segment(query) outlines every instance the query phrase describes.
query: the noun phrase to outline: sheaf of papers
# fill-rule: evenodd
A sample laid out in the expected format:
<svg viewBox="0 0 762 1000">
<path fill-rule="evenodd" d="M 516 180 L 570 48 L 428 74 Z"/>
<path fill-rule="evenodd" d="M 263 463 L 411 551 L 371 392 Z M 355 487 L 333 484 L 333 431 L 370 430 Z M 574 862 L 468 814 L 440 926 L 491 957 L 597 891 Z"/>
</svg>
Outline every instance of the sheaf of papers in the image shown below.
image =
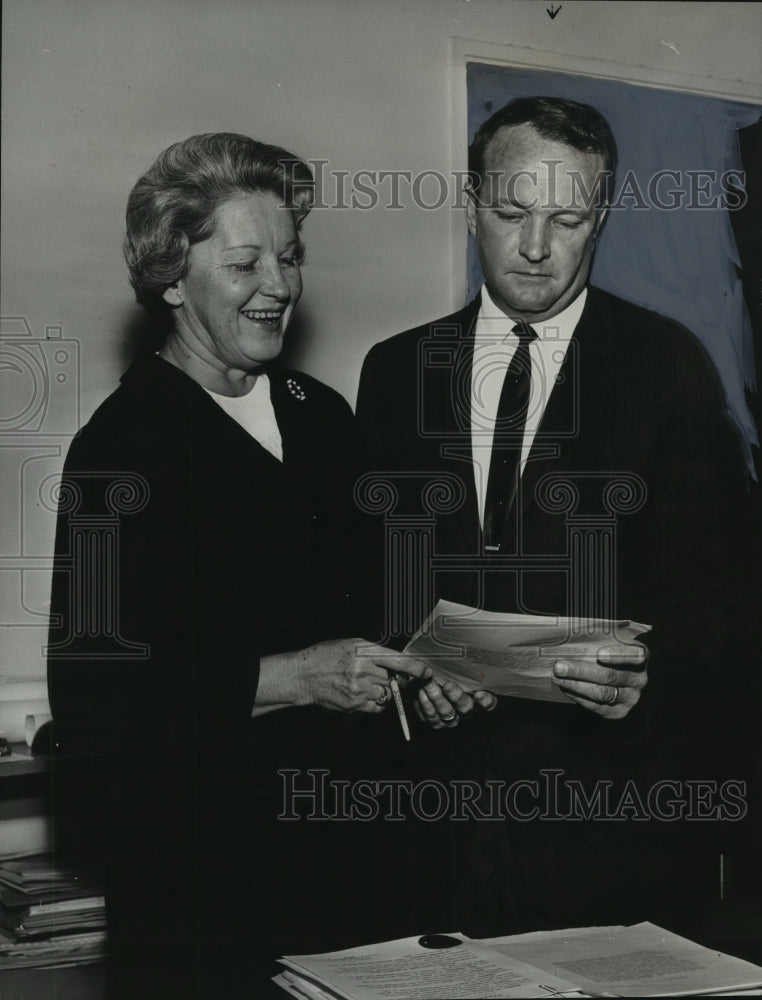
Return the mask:
<svg viewBox="0 0 762 1000">
<path fill-rule="evenodd" d="M 762 968 L 742 960 L 708 949 L 648 922 L 630 926 L 532 933 L 510 937 L 483 939 L 479 942 L 507 956 L 567 977 L 587 995 L 629 997 L 698 995 L 721 992 L 735 992 L 762 986 Z"/>
<path fill-rule="evenodd" d="M 459 934 L 452 934 L 462 943 L 453 947 L 431 949 L 422 947 L 416 937 L 319 955 L 287 956 L 279 961 L 296 975 L 286 972 L 279 983 L 293 995 L 318 999 L 326 994 L 346 1000 L 436 1000 L 480 998 L 544 997 L 575 990 L 570 980 L 538 969 L 521 961 L 499 953 Z"/>
<path fill-rule="evenodd" d="M 602 646 L 631 643 L 640 635 L 650 630 L 650 626 L 627 620 L 596 620 L 488 612 L 441 600 L 409 643 L 405 651 L 428 663 L 438 679 L 455 681 L 466 690 L 483 688 L 499 695 L 572 704 L 551 679 L 553 664 L 558 658 L 595 661 L 597 650 Z"/>
</svg>

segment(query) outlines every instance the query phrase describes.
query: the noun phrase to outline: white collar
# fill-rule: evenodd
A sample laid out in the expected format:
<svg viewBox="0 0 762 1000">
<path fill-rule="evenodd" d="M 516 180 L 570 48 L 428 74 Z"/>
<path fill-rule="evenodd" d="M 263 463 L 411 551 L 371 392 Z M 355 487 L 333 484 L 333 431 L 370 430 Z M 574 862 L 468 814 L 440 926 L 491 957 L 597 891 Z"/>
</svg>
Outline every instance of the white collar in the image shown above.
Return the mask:
<svg viewBox="0 0 762 1000">
<path fill-rule="evenodd" d="M 534 322 L 530 324 L 537 334 L 538 341 L 566 341 L 570 340 L 582 314 L 587 295 L 586 286 L 567 307 L 555 315 L 541 322 Z M 475 336 L 476 340 L 485 340 L 493 342 L 511 335 L 511 328 L 517 321 L 506 315 L 495 303 L 486 286 L 481 287 L 481 302 Z M 504 323 L 510 323 L 511 327 L 506 331 Z"/>
</svg>

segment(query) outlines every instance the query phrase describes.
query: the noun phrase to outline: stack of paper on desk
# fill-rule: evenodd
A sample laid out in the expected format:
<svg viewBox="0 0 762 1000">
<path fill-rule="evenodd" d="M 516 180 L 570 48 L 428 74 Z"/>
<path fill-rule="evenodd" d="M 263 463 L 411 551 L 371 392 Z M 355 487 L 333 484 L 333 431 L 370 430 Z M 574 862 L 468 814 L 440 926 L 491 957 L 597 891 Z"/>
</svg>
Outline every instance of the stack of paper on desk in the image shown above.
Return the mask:
<svg viewBox="0 0 762 1000">
<path fill-rule="evenodd" d="M 647 922 L 629 927 L 588 928 L 536 933 L 475 941 L 458 934 L 443 936 L 454 946 L 431 949 L 419 943 L 427 938 L 412 938 L 322 955 L 290 956 L 281 960 L 286 970 L 273 980 L 295 997 L 307 1000 L 435 1000 L 500 997 L 579 996 L 641 997 L 695 996 L 756 990 L 762 986 L 762 967 L 710 950 Z"/>
<path fill-rule="evenodd" d="M 105 902 L 99 874 L 86 866 L 58 864 L 47 855 L 0 862 L 0 969 L 73 965 L 101 960 L 105 954 L 106 938 Z"/>
<path fill-rule="evenodd" d="M 0 971 L 27 968 L 41 969 L 55 968 L 55 969 L 99 963 L 103 961 L 106 955 L 107 937 L 105 930 L 86 933 L 79 933 L 30 941 L 17 942 L 0 935 Z"/>
<path fill-rule="evenodd" d="M 627 620 L 578 619 L 489 612 L 441 600 L 404 650 L 431 665 L 437 679 L 455 681 L 466 690 L 483 688 L 495 694 L 572 704 L 551 680 L 554 662 L 560 658 L 596 661 L 596 650 L 604 646 L 632 643 L 638 636 L 650 630 L 650 626 Z"/>
<path fill-rule="evenodd" d="M 431 949 L 421 945 L 417 937 L 320 955 L 287 957 L 281 960 L 287 970 L 273 980 L 296 997 L 320 1000 L 324 997 L 354 1000 L 441 1000 L 448 998 L 546 997 L 575 989 L 571 981 L 542 971 L 458 934 L 446 935 L 455 946 Z"/>
</svg>

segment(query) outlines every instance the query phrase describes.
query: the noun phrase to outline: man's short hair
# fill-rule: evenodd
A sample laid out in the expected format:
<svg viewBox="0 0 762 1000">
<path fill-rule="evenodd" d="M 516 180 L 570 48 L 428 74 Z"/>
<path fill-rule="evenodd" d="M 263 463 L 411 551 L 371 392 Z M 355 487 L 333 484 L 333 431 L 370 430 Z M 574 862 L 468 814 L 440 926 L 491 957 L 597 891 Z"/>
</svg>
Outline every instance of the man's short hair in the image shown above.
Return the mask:
<svg viewBox="0 0 762 1000">
<path fill-rule="evenodd" d="M 554 97 L 529 97 L 512 100 L 497 111 L 480 126 L 469 148 L 469 171 L 476 191 L 485 178 L 485 157 L 488 144 L 502 127 L 530 124 L 542 138 L 563 143 L 579 151 L 600 154 L 607 177 L 601 191 L 606 202 L 611 201 L 617 164 L 617 146 L 609 125 L 603 115 L 591 105 Z"/>
</svg>

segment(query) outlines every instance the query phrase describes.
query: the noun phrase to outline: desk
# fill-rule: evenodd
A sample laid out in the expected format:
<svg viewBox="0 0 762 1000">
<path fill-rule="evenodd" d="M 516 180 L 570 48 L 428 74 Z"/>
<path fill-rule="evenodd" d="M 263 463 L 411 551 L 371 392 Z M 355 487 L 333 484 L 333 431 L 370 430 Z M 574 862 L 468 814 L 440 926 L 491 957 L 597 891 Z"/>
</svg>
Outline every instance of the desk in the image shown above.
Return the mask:
<svg viewBox="0 0 762 1000">
<path fill-rule="evenodd" d="M 0 973 L 0 999 L 5 1000 L 106 1000 L 106 969 L 105 964 L 56 970 L 27 969 Z M 757 928 L 760 910 L 755 908 L 755 914 L 737 912 L 737 908 L 730 906 L 723 915 L 718 911 L 714 913 L 714 932 L 719 934 L 722 940 L 701 940 L 705 946 L 717 948 L 758 964 L 762 964 L 762 942 L 758 936 L 755 942 L 748 939 L 738 924 L 740 919 L 743 924 L 750 917 Z M 287 994 L 273 986 L 273 996 L 286 998 Z M 724 940 L 740 934 L 745 940 Z"/>
<path fill-rule="evenodd" d="M 26 969 L 0 972 L 0 1000 L 105 1000 L 105 965 L 56 970 L 52 969 Z M 13 755 L 24 759 L 0 761 L 0 821 L 47 816 L 50 812 L 49 794 L 50 790 L 50 758 L 43 756 L 34 757 L 25 743 L 16 743 L 12 745 Z M 32 851 L 50 850 L 49 833 L 47 843 L 29 845 Z"/>
<path fill-rule="evenodd" d="M 12 743 L 11 747 L 13 757 L 23 757 L 23 760 L 0 759 L 0 778 L 10 778 L 25 777 L 36 774 L 46 774 L 49 770 L 49 758 L 42 756 L 35 757 L 26 743 Z"/>
<path fill-rule="evenodd" d="M 105 988 L 106 970 L 104 964 L 66 969 L 30 969 L 0 972 L 0 997 L 4 1000 L 105 1000 Z"/>
<path fill-rule="evenodd" d="M 0 757 L 0 779 L 3 793 L 0 797 L 0 818 L 4 818 L 2 814 L 1 807 L 9 800 L 41 795 L 47 790 L 50 771 L 50 758 L 43 756 L 34 757 L 25 743 L 13 743 L 11 746 L 13 759 Z"/>
<path fill-rule="evenodd" d="M 756 866 L 751 864 L 752 855 L 756 863 L 756 851 L 749 845 L 747 862 L 739 865 L 738 877 L 730 879 L 734 897 L 707 907 L 697 919 L 698 932 L 691 935 L 700 943 L 762 965 L 762 893 L 757 890 L 758 882 L 748 877 L 753 871 L 759 879 Z M 0 971 L 0 1000 L 106 1000 L 106 966 L 98 965 L 63 969 Z M 0 764 L 0 816 L 29 815 L 44 803 L 49 784 L 50 761 L 43 757 L 33 758 L 26 745 L 15 745 L 14 750 L 26 759 Z M 287 994 L 273 987 L 273 996 L 286 998 Z M 746 888 L 746 898 L 742 898 L 741 888 Z M 265 1000 L 258 996 L 251 1000 Z"/>
<path fill-rule="evenodd" d="M 0 999 L 5 1000 L 106 1000 L 106 965 L 96 965 L 56 970 L 19 970 L 11 972 L 0 972 Z M 700 943 L 762 965 L 762 903 L 723 903 L 710 907 L 704 916 L 704 932 L 699 937 Z M 287 997 L 286 993 L 273 986 L 273 997 Z"/>
<path fill-rule="evenodd" d="M 21 759 L 5 759 L 0 762 L 0 852 L 5 854 L 20 853 L 42 853 L 50 851 L 52 842 L 50 815 L 50 763 L 47 757 L 33 757 L 26 744 L 12 744 L 13 754 Z"/>
</svg>

